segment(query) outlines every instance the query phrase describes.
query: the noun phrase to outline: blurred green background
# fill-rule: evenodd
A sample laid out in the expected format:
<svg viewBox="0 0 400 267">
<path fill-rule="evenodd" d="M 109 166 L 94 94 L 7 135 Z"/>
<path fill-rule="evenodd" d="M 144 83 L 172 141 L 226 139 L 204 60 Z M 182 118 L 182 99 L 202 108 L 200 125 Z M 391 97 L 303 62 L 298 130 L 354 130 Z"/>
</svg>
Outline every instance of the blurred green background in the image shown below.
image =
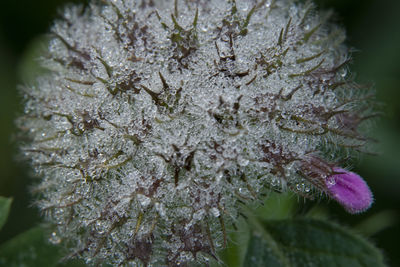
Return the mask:
<svg viewBox="0 0 400 267">
<path fill-rule="evenodd" d="M 383 251 L 389 266 L 400 266 L 399 242 L 400 238 L 400 69 L 400 0 L 317 0 L 318 5 L 322 8 L 335 10 L 335 20 L 348 31 L 347 45 L 355 49 L 352 55 L 354 62 L 351 67 L 352 73 L 360 83 L 373 83 L 377 93 L 377 99 L 381 102 L 385 115 L 381 117 L 370 134 L 380 141 L 376 144 L 378 156 L 365 155 L 361 157 L 356 169 L 368 182 L 375 196 L 375 203 L 369 211 L 361 215 L 348 215 L 339 206 L 332 202 L 327 205 L 326 201 L 315 204 L 331 211 L 329 217 L 364 234 Z M 68 2 L 84 2 L 77 0 L 73 1 L 63 0 L 27 0 L 11 1 L 3 0 L 0 9 L 0 163 L 0 195 L 14 198 L 9 220 L 0 234 L 1 243 L 40 222 L 40 214 L 31 204 L 29 189 L 31 181 L 28 167 L 16 160 L 17 150 L 13 137 L 15 132 L 14 119 L 21 110 L 20 99 L 16 85 L 25 83 L 33 65 L 20 63 L 29 61 L 33 56 L 31 51 L 41 36 L 47 32 L 59 9 Z"/>
</svg>

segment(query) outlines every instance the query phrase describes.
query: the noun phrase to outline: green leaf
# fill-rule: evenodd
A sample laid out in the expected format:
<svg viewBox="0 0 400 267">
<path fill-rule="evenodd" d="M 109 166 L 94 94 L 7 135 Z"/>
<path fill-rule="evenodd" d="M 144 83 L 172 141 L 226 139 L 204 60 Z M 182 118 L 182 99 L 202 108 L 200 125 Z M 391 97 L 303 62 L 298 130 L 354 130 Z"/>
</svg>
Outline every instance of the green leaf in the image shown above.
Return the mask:
<svg viewBox="0 0 400 267">
<path fill-rule="evenodd" d="M 0 248 L 0 266 L 18 267 L 23 266 L 35 267 L 50 266 L 55 266 L 61 258 L 60 253 L 60 248 L 49 243 L 46 239 L 44 230 L 38 227 L 35 227 L 17 236 L 3 244 Z"/>
<path fill-rule="evenodd" d="M 353 227 L 355 232 L 360 233 L 364 236 L 371 236 L 376 234 L 390 227 L 394 226 L 398 223 L 399 219 L 398 212 L 395 210 L 383 210 L 371 215 Z"/>
<path fill-rule="evenodd" d="M 7 219 L 11 205 L 12 202 L 12 198 L 10 198 L 0 197 L 0 230 L 1 230 L 5 223 Z"/>
<path fill-rule="evenodd" d="M 210 266 L 215 267 L 227 266 L 232 267 L 241 267 L 245 256 L 247 245 L 249 242 L 250 235 L 250 231 L 248 223 L 244 220 L 241 219 L 235 222 L 238 230 L 228 229 L 229 234 L 228 238 L 228 242 L 226 248 L 222 250 L 218 253 L 219 262 L 214 263 L 212 261 Z"/>
<path fill-rule="evenodd" d="M 294 220 L 279 220 L 267 221 L 260 223 L 256 223 L 256 230 L 252 233 L 243 266 L 262 267 L 266 266 L 270 267 L 303 266 L 321 266 L 328 267 L 341 266 L 364 267 L 369 266 L 374 267 L 385 266 L 382 255 L 379 250 L 365 240 L 335 224 L 319 220 L 309 219 L 296 219 Z"/>
<path fill-rule="evenodd" d="M 35 227 L 18 235 L 0 246 L 0 266 L 15 267 L 83 267 L 88 265 L 84 263 L 84 261 L 79 259 L 67 260 L 62 260 L 65 255 L 65 251 L 61 248 L 63 247 L 49 244 L 47 232 L 42 227 Z M 102 267 L 111 267 L 111 266 L 103 263 Z"/>
</svg>

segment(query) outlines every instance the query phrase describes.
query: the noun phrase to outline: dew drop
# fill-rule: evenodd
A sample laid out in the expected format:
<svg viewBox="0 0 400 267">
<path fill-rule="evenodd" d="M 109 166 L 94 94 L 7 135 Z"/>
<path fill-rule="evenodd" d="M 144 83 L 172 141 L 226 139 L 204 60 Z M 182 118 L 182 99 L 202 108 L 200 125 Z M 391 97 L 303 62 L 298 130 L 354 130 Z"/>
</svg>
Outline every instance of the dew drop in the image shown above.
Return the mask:
<svg viewBox="0 0 400 267">
<path fill-rule="evenodd" d="M 239 156 L 237 160 L 238 161 L 238 165 L 244 167 L 248 165 L 249 164 L 249 160 L 240 156 Z"/>
<path fill-rule="evenodd" d="M 328 178 L 328 179 L 327 183 L 329 187 L 335 185 L 336 184 L 336 180 L 332 177 Z"/>
<path fill-rule="evenodd" d="M 49 242 L 55 245 L 59 244 L 61 243 L 61 239 L 57 234 L 56 232 L 52 232 L 50 238 L 49 237 Z"/>
<path fill-rule="evenodd" d="M 218 172 L 216 175 L 216 178 L 217 182 L 220 182 L 223 176 L 223 173 L 222 172 Z"/>
<path fill-rule="evenodd" d="M 273 179 L 272 177 L 271 184 L 273 186 L 279 186 L 280 182 L 280 179 L 275 177 Z"/>
<path fill-rule="evenodd" d="M 96 222 L 96 227 L 97 231 L 99 234 L 103 234 L 105 233 L 103 224 L 99 221 Z"/>
<path fill-rule="evenodd" d="M 300 184 L 296 184 L 296 189 L 300 191 L 301 189 L 301 185 Z"/>
<path fill-rule="evenodd" d="M 346 77 L 348 72 L 347 69 L 348 68 L 342 68 L 339 72 L 340 76 L 343 78 L 345 78 Z"/>
<path fill-rule="evenodd" d="M 219 209 L 218 209 L 215 207 L 210 210 L 210 211 L 214 217 L 219 217 L 220 216 L 220 212 Z"/>
<path fill-rule="evenodd" d="M 81 131 L 84 131 L 85 130 L 85 126 L 84 123 L 80 122 L 78 125 L 78 129 Z"/>
<path fill-rule="evenodd" d="M 207 32 L 208 31 L 208 27 L 205 25 L 200 28 L 202 32 Z"/>
<path fill-rule="evenodd" d="M 143 208 L 146 208 L 151 202 L 151 198 L 148 197 L 144 195 L 140 194 L 139 195 L 138 193 L 137 198 Z"/>
</svg>

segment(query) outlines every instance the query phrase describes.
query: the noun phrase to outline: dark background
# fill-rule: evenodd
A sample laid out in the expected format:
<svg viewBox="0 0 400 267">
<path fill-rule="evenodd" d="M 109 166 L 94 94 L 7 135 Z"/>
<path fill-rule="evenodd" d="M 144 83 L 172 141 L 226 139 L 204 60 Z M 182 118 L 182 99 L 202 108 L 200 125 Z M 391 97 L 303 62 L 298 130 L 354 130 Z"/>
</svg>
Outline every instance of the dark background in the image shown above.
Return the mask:
<svg viewBox="0 0 400 267">
<path fill-rule="evenodd" d="M 355 169 L 367 180 L 375 196 L 375 203 L 369 211 L 361 215 L 348 215 L 334 203 L 327 205 L 323 203 L 317 204 L 329 207 L 331 218 L 362 233 L 370 234 L 369 239 L 383 251 L 389 266 L 400 266 L 399 242 L 400 238 L 400 91 L 400 0 L 318 0 L 318 5 L 322 8 L 335 10 L 335 20 L 347 30 L 347 45 L 357 50 L 352 55 L 354 62 L 351 66 L 351 72 L 359 83 L 373 83 L 385 114 L 380 119 L 370 134 L 380 141 L 376 146 L 378 156 L 364 155 Z M 57 12 L 65 3 L 85 1 L 45 0 L 2 0 L 0 8 L 0 177 L 0 195 L 13 197 L 14 201 L 9 219 L 0 235 L 0 243 L 8 239 L 38 223 L 40 215 L 36 209 L 31 207 L 31 198 L 29 192 L 30 179 L 28 167 L 16 160 L 17 151 L 13 136 L 15 132 L 14 119 L 21 110 L 20 99 L 16 84 L 23 84 L 32 72 L 32 51 L 41 36 L 48 31 L 52 21 L 57 17 Z"/>
</svg>

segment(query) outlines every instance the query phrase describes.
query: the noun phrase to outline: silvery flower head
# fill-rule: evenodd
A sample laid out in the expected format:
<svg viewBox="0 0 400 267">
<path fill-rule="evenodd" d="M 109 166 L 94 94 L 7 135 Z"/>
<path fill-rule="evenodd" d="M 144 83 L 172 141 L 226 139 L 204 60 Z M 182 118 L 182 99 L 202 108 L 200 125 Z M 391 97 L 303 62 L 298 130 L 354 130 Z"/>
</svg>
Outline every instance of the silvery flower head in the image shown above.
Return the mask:
<svg viewBox="0 0 400 267">
<path fill-rule="evenodd" d="M 40 181 L 35 188 L 39 206 L 54 229 L 52 240 L 70 249 L 70 256 L 83 258 L 89 263 L 107 262 L 118 265 L 184 266 L 193 262 L 208 261 L 226 242 L 226 229 L 239 217 L 239 205 L 261 199 L 269 191 L 291 191 L 305 197 L 328 195 L 354 214 L 368 208 L 372 201 L 372 195 L 362 178 L 339 167 L 343 159 L 365 148 L 368 139 L 362 135 L 363 122 L 371 116 L 370 92 L 354 83 L 347 73 L 348 51 L 343 44 L 344 34 L 340 29 L 328 23 L 328 14 L 318 14 L 310 3 L 286 0 L 105 0 L 92 2 L 88 7 L 69 6 L 52 28 L 48 51 L 41 62 L 49 71 L 37 79 L 36 83 L 23 89 L 26 100 L 25 114 L 17 121 L 30 140 L 21 146 L 25 156 L 29 158 Z"/>
</svg>

